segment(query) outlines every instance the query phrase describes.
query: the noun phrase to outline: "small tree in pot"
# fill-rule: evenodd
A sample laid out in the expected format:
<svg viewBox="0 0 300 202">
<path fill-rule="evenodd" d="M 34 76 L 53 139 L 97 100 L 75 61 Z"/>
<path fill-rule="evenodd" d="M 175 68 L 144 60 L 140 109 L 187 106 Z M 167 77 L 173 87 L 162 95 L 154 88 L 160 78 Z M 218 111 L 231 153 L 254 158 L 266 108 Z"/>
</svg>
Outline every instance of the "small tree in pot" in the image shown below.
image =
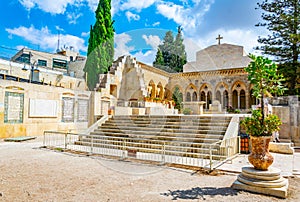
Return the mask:
<svg viewBox="0 0 300 202">
<path fill-rule="evenodd" d="M 249 55 L 252 61 L 245 70 L 248 74 L 248 79 L 253 86 L 253 95 L 260 100 L 260 109 L 252 111 L 252 117 L 246 117 L 240 124 L 245 127 L 246 131 L 250 136 L 250 139 L 252 147 L 251 153 L 248 157 L 249 161 L 254 167 L 256 169 L 263 170 L 267 170 L 269 166 L 273 163 L 273 158 L 268 149 L 271 138 L 273 132 L 278 131 L 281 124 L 280 119 L 276 115 L 270 114 L 266 115 L 264 108 L 265 108 L 264 99 L 267 94 L 272 94 L 281 95 L 285 89 L 281 82 L 284 80 L 282 75 L 278 74 L 277 69 L 277 65 L 267 58 L 260 56 L 257 57 L 253 55 Z"/>
</svg>

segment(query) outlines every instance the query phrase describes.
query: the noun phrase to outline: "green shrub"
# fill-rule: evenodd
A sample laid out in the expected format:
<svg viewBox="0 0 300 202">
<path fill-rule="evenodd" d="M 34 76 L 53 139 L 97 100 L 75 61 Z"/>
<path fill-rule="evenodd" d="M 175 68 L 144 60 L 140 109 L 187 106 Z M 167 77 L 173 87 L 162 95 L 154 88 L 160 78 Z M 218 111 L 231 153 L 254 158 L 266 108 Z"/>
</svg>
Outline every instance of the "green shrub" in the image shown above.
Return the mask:
<svg viewBox="0 0 300 202">
<path fill-rule="evenodd" d="M 192 112 L 193 111 L 189 108 L 184 108 L 183 110 L 183 114 L 186 115 L 190 115 Z"/>
</svg>

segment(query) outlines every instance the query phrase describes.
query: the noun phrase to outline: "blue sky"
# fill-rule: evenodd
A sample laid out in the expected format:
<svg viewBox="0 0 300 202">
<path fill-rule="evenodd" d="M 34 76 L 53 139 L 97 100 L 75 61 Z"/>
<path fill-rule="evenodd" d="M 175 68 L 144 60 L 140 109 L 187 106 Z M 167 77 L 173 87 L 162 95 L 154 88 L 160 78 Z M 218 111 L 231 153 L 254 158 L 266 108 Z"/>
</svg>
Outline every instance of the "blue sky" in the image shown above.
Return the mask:
<svg viewBox="0 0 300 202">
<path fill-rule="evenodd" d="M 267 35 L 266 30 L 254 26 L 257 22 L 261 21 L 260 15 L 260 11 L 255 9 L 257 0 L 175 0 L 171 1 L 165 0 L 112 0 L 112 17 L 115 21 L 114 25 L 115 31 L 115 57 L 125 54 L 133 54 L 137 59 L 146 63 L 151 64 L 155 56 L 157 47 L 161 42 L 166 31 L 171 30 L 176 34 L 178 25 L 183 26 L 183 32 L 189 61 L 195 60 L 195 51 L 217 43 L 215 38 L 220 34 L 225 38 L 220 42 L 240 45 L 244 46 L 247 53 L 253 53 L 253 47 L 257 45 L 257 39 L 259 35 Z M 57 48 L 58 32 L 60 36 L 60 47 L 64 46 L 68 47 L 72 46 L 83 55 L 86 55 L 88 43 L 90 25 L 93 25 L 95 21 L 95 11 L 99 0 L 1 0 L 0 4 L 1 8 L 0 17 L 1 21 L 0 26 L 0 56 L 5 57 L 11 57 L 16 51 L 24 47 L 50 52 L 54 52 Z"/>
</svg>

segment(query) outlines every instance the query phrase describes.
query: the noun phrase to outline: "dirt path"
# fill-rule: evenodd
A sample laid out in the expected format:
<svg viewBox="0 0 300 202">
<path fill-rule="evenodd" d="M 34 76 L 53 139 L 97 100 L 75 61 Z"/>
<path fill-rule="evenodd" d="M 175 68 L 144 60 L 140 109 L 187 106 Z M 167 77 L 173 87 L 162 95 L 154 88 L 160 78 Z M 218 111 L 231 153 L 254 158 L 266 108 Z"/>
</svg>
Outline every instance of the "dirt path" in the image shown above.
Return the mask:
<svg viewBox="0 0 300 202">
<path fill-rule="evenodd" d="M 210 176 L 197 173 L 187 170 L 157 166 L 144 165 L 133 163 L 114 160 L 107 160 L 52 151 L 38 148 L 42 143 L 37 140 L 20 143 L 9 143 L 0 141 L 0 201 L 114 201 L 170 201 L 174 200 L 181 201 L 236 201 L 240 202 L 245 201 L 260 201 L 264 202 L 277 201 L 300 201 L 300 179 L 296 178 L 290 179 L 290 190 L 292 195 L 286 200 L 234 190 L 229 188 L 236 178 L 234 174 L 228 175 Z"/>
</svg>

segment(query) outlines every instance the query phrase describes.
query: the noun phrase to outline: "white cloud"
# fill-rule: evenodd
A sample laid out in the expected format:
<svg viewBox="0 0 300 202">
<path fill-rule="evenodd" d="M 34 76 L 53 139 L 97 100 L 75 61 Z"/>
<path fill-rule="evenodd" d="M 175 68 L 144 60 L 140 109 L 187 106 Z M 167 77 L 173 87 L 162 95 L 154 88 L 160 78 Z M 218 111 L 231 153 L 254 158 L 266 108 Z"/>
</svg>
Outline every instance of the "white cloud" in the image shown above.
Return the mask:
<svg viewBox="0 0 300 202">
<path fill-rule="evenodd" d="M 12 36 L 18 36 L 23 38 L 29 42 L 33 44 L 39 45 L 42 49 L 55 51 L 57 47 L 57 34 L 52 34 L 48 28 L 49 27 L 44 27 L 40 30 L 36 29 L 32 24 L 29 28 L 22 26 L 12 29 L 7 28 L 6 31 Z M 64 45 L 69 46 L 73 46 L 76 51 L 81 51 L 86 52 L 87 48 L 84 44 L 84 40 L 76 36 L 75 36 L 67 34 L 65 35 L 60 35 L 60 43 L 63 47 Z"/>
<path fill-rule="evenodd" d="M 29 10 L 35 6 L 35 1 L 33 0 L 19 0 L 20 3 L 28 10 Z"/>
<path fill-rule="evenodd" d="M 86 37 L 90 35 L 90 32 L 82 32 L 81 35 L 81 37 Z"/>
<path fill-rule="evenodd" d="M 77 19 L 82 16 L 82 13 L 77 14 L 75 13 L 68 13 L 67 16 L 68 21 L 69 19 L 69 24 L 76 24 L 77 23 Z"/>
<path fill-rule="evenodd" d="M 36 7 L 46 12 L 53 14 L 61 14 L 65 13 L 67 6 L 71 5 L 73 6 L 77 6 L 77 7 L 85 0 L 57 0 L 54 2 L 51 0 L 19 0 L 20 3 L 28 10 L 30 10 Z"/>
<path fill-rule="evenodd" d="M 131 9 L 136 10 L 139 12 L 143 9 L 147 8 L 154 4 L 157 1 L 155 0 L 129 0 L 123 3 L 120 3 L 120 10 L 127 10 Z"/>
<path fill-rule="evenodd" d="M 90 10 L 94 12 L 97 8 L 99 1 L 100 0 L 86 0 L 90 9 Z M 113 4 L 114 0 L 112 0 L 112 7 L 113 9 Z"/>
<path fill-rule="evenodd" d="M 123 34 L 115 34 L 115 36 L 114 40 L 116 45 L 115 50 L 115 59 L 123 55 L 129 55 L 131 50 L 132 52 L 134 49 L 135 48 L 131 46 L 127 46 L 127 43 L 131 41 L 132 40 L 131 36 L 125 33 L 121 33 Z"/>
<path fill-rule="evenodd" d="M 114 16 L 120 9 L 120 1 L 122 0 L 112 0 L 111 5 L 111 15 Z M 92 0 L 95 1 L 99 1 L 97 0 Z"/>
<path fill-rule="evenodd" d="M 24 48 L 29 48 L 23 45 L 19 45 L 15 47 L 17 48 L 15 49 L 20 50 Z"/>
<path fill-rule="evenodd" d="M 161 38 L 160 40 L 159 36 L 155 35 L 151 35 L 147 36 L 148 35 L 142 35 L 142 37 L 145 41 L 147 45 L 149 45 L 155 50 L 157 50 L 158 45 L 162 43 Z"/>
<path fill-rule="evenodd" d="M 193 5 L 179 5 L 172 2 L 159 2 L 157 5 L 157 12 L 159 13 L 168 19 L 172 20 L 183 27 L 187 32 L 188 33 L 192 33 L 196 31 L 194 30 L 198 30 L 198 26 L 202 23 L 203 17 L 210 9 L 210 7 L 214 2 L 214 0 L 208 0 L 203 2 L 198 0 L 198 1 L 195 0 Z"/>
<path fill-rule="evenodd" d="M 139 61 L 152 66 L 156 56 L 156 51 L 152 50 L 150 50 L 144 53 L 142 51 L 136 52 L 138 53 L 133 54 L 133 58 L 134 56 L 137 60 L 138 61 Z"/>
<path fill-rule="evenodd" d="M 161 25 L 160 24 L 160 22 L 156 22 L 151 25 L 154 27 Z"/>
<path fill-rule="evenodd" d="M 59 31 L 64 31 L 64 29 L 58 26 L 55 26 L 56 30 Z"/>
<path fill-rule="evenodd" d="M 129 11 L 128 10 L 125 14 L 129 22 L 132 20 L 136 21 L 140 20 L 140 16 Z"/>
</svg>

